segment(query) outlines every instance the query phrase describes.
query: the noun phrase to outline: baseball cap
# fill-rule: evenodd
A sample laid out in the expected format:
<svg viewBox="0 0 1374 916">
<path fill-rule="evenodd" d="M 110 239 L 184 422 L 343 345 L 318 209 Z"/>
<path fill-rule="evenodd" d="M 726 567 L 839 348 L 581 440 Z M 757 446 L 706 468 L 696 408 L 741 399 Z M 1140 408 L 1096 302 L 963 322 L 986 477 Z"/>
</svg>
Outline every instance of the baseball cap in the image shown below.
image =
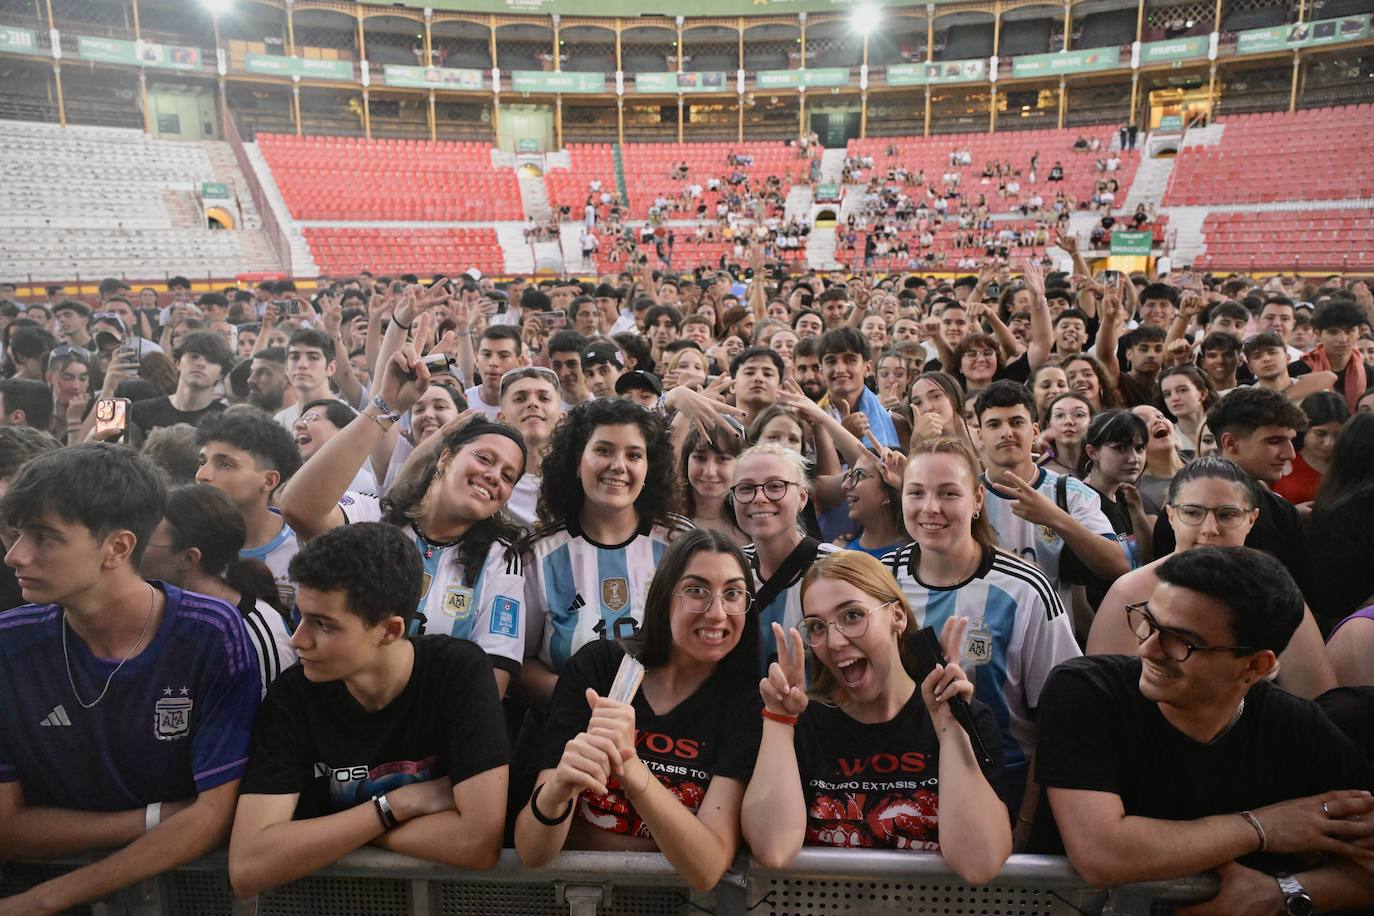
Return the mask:
<svg viewBox="0 0 1374 916">
<path fill-rule="evenodd" d="M 624 358 L 619 346 L 612 341 L 606 340 L 598 340 L 590 343 L 582 353 L 581 362 L 584 369 L 600 363 L 612 363 L 623 370 L 625 363 Z"/>
<path fill-rule="evenodd" d="M 659 378 L 654 374 L 644 370 L 634 370 L 624 374 L 616 381 L 615 390 L 617 394 L 622 394 L 631 389 L 640 389 L 649 391 L 656 395 L 662 395 L 663 391 Z"/>
</svg>

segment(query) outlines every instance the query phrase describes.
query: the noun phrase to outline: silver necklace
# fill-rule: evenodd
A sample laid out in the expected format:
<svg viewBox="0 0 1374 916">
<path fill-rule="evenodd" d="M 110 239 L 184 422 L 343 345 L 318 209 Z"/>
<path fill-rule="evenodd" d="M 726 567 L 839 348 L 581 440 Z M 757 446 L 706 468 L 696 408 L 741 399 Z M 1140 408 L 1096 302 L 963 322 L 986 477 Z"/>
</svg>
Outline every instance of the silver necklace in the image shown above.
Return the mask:
<svg viewBox="0 0 1374 916">
<path fill-rule="evenodd" d="M 1223 730 L 1214 737 L 1208 744 L 1214 744 L 1232 730 L 1238 723 L 1243 714 L 1245 707 L 1245 698 L 1242 697 L 1237 710 L 1233 717 Z"/>
<path fill-rule="evenodd" d="M 156 590 L 149 584 L 150 594 L 150 606 L 140 636 L 108 677 L 103 689 L 95 700 L 88 704 L 81 698 L 75 684 L 71 670 L 68 649 L 67 631 L 68 627 L 66 610 L 63 611 L 62 628 L 62 639 L 66 671 L 73 694 L 81 708 L 88 710 L 93 708 L 101 702 L 108 691 L 113 679 L 141 644 L 146 636 L 153 617 L 155 606 Z"/>
</svg>

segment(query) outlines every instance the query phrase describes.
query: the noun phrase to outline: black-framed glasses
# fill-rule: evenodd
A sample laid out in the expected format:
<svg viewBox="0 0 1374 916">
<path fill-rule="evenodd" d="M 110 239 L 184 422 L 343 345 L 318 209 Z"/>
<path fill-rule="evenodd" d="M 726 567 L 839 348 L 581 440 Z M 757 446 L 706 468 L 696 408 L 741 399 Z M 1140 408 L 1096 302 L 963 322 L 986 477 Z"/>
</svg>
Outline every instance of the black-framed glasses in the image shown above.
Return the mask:
<svg viewBox="0 0 1374 916">
<path fill-rule="evenodd" d="M 801 485 L 799 483 L 774 478 L 759 484 L 747 483 L 737 484 L 731 487 L 731 492 L 735 501 L 742 504 L 747 504 L 754 501 L 759 491 L 762 491 L 766 499 L 770 501 L 776 501 L 782 499 L 787 492 L 789 487 Z"/>
<path fill-rule="evenodd" d="M 704 614 L 708 612 L 715 601 L 719 599 L 724 612 L 731 616 L 741 616 L 747 613 L 752 597 L 748 589 L 743 587 L 729 587 L 718 593 L 704 586 L 685 586 L 674 594 L 680 599 L 683 609 L 692 614 Z"/>
<path fill-rule="evenodd" d="M 1194 504 L 1171 504 L 1170 505 L 1179 521 L 1190 527 L 1197 527 L 1203 524 L 1208 514 L 1212 514 L 1219 527 L 1229 529 L 1238 527 L 1247 519 L 1253 510 L 1231 505 L 1211 507 Z"/>
<path fill-rule="evenodd" d="M 862 468 L 856 466 L 844 472 L 841 478 L 841 482 L 842 486 L 856 487 L 865 480 L 872 479 L 876 476 L 868 472 Z"/>
<path fill-rule="evenodd" d="M 1202 646 L 1192 643 L 1187 637 L 1175 630 L 1159 625 L 1149 610 L 1148 601 L 1126 605 L 1127 621 L 1129 627 L 1141 645 L 1152 636 L 1157 636 L 1161 652 L 1171 661 L 1180 662 L 1186 661 L 1193 652 L 1227 652 L 1237 654 L 1246 654 L 1259 651 L 1253 647 L 1245 646 Z"/>
<path fill-rule="evenodd" d="M 896 602 L 887 601 L 871 609 L 859 607 L 848 607 L 841 612 L 837 621 L 828 622 L 816 617 L 805 617 L 797 624 L 797 628 L 809 645 L 814 648 L 824 644 L 832 627 L 848 640 L 856 640 L 866 633 L 872 613 Z"/>
</svg>

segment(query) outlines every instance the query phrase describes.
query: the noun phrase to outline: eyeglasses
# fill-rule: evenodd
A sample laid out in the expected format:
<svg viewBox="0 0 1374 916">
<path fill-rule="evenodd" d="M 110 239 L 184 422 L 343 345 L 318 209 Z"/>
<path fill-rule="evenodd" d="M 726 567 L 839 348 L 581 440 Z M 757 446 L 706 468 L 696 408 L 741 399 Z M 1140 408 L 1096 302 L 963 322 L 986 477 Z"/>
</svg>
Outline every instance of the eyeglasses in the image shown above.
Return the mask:
<svg viewBox="0 0 1374 916">
<path fill-rule="evenodd" d="M 795 482 L 778 479 L 771 479 L 760 484 L 743 483 L 734 485 L 731 489 L 734 500 L 738 503 L 745 504 L 752 503 L 761 490 L 768 501 L 776 501 L 782 498 L 787 492 L 789 487 L 801 485 Z"/>
<path fill-rule="evenodd" d="M 1212 507 L 1193 504 L 1170 504 L 1178 520 L 1190 527 L 1197 527 L 1203 524 L 1208 514 L 1213 514 L 1219 527 L 1229 529 L 1238 527 L 1248 518 L 1252 511 L 1238 506 L 1227 505 Z"/>
<path fill-rule="evenodd" d="M 722 609 L 727 615 L 740 616 L 746 613 L 753 598 L 748 589 L 741 587 L 726 588 L 718 594 L 703 586 L 686 586 L 674 593 L 681 600 L 684 611 L 695 614 L 704 614 L 708 612 L 717 598 L 720 599 Z"/>
<path fill-rule="evenodd" d="M 1141 644 L 1157 634 L 1161 652 L 1171 661 L 1180 662 L 1186 661 L 1193 652 L 1227 652 L 1239 654 L 1253 653 L 1259 650 L 1246 646 L 1199 646 L 1192 643 L 1184 636 L 1176 631 L 1160 626 L 1150 613 L 1147 602 L 1126 605 L 1127 619 L 1128 626 Z"/>
<path fill-rule="evenodd" d="M 854 640 L 863 636 L 868 628 L 870 615 L 875 611 L 895 603 L 894 601 L 887 601 L 872 609 L 857 607 L 847 608 L 841 612 L 839 621 L 828 622 L 816 617 L 805 617 L 797 624 L 797 628 L 810 646 L 814 648 L 824 644 L 832 627 L 848 640 Z"/>
<path fill-rule="evenodd" d="M 841 478 L 841 482 L 842 486 L 856 487 L 865 480 L 872 479 L 876 476 L 859 467 L 854 467 L 845 472 Z"/>
<path fill-rule="evenodd" d="M 325 413 L 314 411 L 298 416 L 296 423 L 303 426 L 326 418 Z"/>
<path fill-rule="evenodd" d="M 976 359 L 995 360 L 997 355 L 996 351 L 989 349 L 971 350 L 965 352 L 964 357 Z"/>
</svg>

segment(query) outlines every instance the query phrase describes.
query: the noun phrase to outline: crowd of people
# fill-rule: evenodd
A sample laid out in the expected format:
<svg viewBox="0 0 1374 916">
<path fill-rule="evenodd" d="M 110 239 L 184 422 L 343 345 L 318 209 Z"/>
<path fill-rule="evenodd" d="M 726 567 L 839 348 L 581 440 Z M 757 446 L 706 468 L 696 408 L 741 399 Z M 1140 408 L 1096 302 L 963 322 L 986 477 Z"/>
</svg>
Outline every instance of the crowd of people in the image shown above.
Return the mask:
<svg viewBox="0 0 1374 916">
<path fill-rule="evenodd" d="M 807 845 L 937 854 L 967 883 L 991 882 L 1014 850 L 1062 854 L 1094 886 L 1165 880 L 1215 868 L 1220 893 L 1183 911 L 1193 916 L 1357 911 L 1374 903 L 1374 298 L 1363 279 L 1093 272 L 1071 236 L 1056 237 L 1073 269 L 985 256 L 965 274 L 791 271 L 750 239 L 719 270 L 657 271 L 644 264 L 596 280 L 334 276 L 307 290 L 283 280 L 198 292 L 176 277 L 165 292 L 104 280 L 94 303 L 56 288 L 26 298 L 0 283 L 0 529 L 5 545 L 0 645 L 0 859 L 114 851 L 0 902 L 0 913 L 59 912 L 186 863 L 227 842 L 231 886 L 244 897 L 305 876 L 367 844 L 466 869 L 490 868 L 504 846 L 536 869 L 565 849 L 659 851 L 694 889 L 711 889 L 743 848 L 768 867 L 785 867 Z"/>
</svg>

